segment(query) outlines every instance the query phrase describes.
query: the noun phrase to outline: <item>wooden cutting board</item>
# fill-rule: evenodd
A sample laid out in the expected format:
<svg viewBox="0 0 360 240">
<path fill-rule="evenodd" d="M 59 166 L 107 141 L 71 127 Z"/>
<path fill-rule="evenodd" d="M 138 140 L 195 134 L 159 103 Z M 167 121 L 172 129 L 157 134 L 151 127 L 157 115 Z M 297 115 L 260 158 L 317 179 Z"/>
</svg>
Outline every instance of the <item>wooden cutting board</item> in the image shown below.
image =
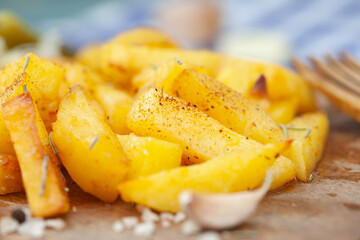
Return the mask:
<svg viewBox="0 0 360 240">
<path fill-rule="evenodd" d="M 231 231 L 222 232 L 221 236 L 223 240 L 244 239 L 324 239 L 328 240 L 335 239 L 360 239 L 360 125 L 339 112 L 334 111 L 330 114 L 331 130 L 324 156 L 314 173 L 314 181 L 306 184 L 294 181 L 277 190 L 270 192 L 261 203 L 256 213 L 243 225 Z M 130 230 L 122 233 L 114 233 L 111 228 L 113 222 L 125 216 L 139 216 L 134 207 L 119 200 L 114 205 L 105 204 L 93 197 L 82 192 L 74 183 L 69 185 L 72 210 L 63 217 L 67 224 L 66 230 L 60 231 L 47 230 L 44 239 L 61 240 L 75 240 L 84 239 L 88 240 L 109 239 L 145 239 L 134 236 Z M 9 215 L 12 209 L 26 205 L 25 194 L 12 194 L 0 197 L 0 216 Z M 182 234 L 179 226 L 174 226 L 168 229 L 158 227 L 153 238 L 165 240 L 196 239 L 196 237 L 187 237 Z M 20 239 L 28 239 L 30 238 L 13 234 L 2 238 L 11 240 Z"/>
</svg>

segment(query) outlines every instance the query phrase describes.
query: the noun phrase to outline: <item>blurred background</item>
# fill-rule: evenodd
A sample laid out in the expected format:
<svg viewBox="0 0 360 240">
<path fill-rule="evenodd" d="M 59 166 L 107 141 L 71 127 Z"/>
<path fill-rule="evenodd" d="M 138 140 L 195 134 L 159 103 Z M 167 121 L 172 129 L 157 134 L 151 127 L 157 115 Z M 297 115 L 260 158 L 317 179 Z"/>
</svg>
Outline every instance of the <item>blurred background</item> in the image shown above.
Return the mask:
<svg viewBox="0 0 360 240">
<path fill-rule="evenodd" d="M 63 44 L 72 52 L 87 43 L 105 41 L 121 31 L 141 25 L 148 25 L 158 27 L 169 32 L 184 46 L 190 48 L 210 48 L 233 55 L 273 61 L 283 64 L 288 64 L 291 57 L 296 56 L 304 60 L 311 56 L 323 56 L 329 53 L 337 54 L 344 49 L 360 59 L 360 1 L 356 0 L 255 0 L 251 1 L 241 0 L 178 0 L 132 1 L 120 0 L 116 1 L 106 0 L 63 0 L 59 1 L 39 0 L 0 0 L 0 8 L 10 10 L 19 16 L 40 39 L 46 39 L 48 44 L 41 48 L 50 55 L 56 53 L 55 44 Z M 0 17 L 0 36 L 2 26 Z"/>
</svg>

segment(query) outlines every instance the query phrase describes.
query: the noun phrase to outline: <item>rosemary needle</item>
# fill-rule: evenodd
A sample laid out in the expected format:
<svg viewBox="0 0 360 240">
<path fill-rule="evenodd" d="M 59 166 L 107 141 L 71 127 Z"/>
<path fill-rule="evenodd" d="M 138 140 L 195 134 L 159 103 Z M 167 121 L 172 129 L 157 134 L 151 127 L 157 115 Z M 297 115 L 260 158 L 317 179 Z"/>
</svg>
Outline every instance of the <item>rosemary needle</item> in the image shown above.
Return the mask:
<svg viewBox="0 0 360 240">
<path fill-rule="evenodd" d="M 93 150 L 92 149 L 99 140 L 99 138 L 100 137 L 96 136 L 93 141 L 89 147 L 89 150 Z"/>
<path fill-rule="evenodd" d="M 40 196 L 43 196 L 45 191 L 46 186 L 47 172 L 49 161 L 49 157 L 48 155 L 44 155 L 43 160 L 42 170 L 41 187 L 40 192 Z"/>
<path fill-rule="evenodd" d="M 49 141 L 52 148 L 55 154 L 58 154 L 58 151 L 52 141 L 52 137 L 50 136 L 52 136 L 52 132 L 50 132 L 49 137 Z"/>
<path fill-rule="evenodd" d="M 310 135 L 311 131 L 311 129 L 308 129 L 308 130 L 305 135 L 304 138 L 306 138 Z"/>
<path fill-rule="evenodd" d="M 284 124 L 280 123 L 279 125 L 282 129 L 284 132 L 286 138 L 288 138 L 288 132 L 287 128 Z"/>
<path fill-rule="evenodd" d="M 27 86 L 25 85 L 23 85 L 23 92 L 27 92 Z"/>
<path fill-rule="evenodd" d="M 25 62 L 22 70 L 22 74 L 25 73 L 27 67 L 29 63 L 30 57 L 28 56 L 26 56 Z"/>
<path fill-rule="evenodd" d="M 179 65 L 182 65 L 182 61 L 178 58 L 176 56 L 172 57 L 175 59 L 173 60 L 176 60 Z"/>
<path fill-rule="evenodd" d="M 306 130 L 309 128 L 297 127 L 287 127 L 288 130 Z"/>
</svg>

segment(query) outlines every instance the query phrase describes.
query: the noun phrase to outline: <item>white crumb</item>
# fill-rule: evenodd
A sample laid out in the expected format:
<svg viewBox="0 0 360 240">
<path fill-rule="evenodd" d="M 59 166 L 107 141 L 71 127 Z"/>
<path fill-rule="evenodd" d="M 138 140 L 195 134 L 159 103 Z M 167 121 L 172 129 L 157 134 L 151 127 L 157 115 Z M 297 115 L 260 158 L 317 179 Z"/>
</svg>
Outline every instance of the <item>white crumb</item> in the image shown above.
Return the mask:
<svg viewBox="0 0 360 240">
<path fill-rule="evenodd" d="M 139 222 L 137 217 L 125 217 L 121 219 L 123 220 L 122 221 L 123 223 L 125 228 L 128 229 L 135 227 L 138 223 Z"/>
<path fill-rule="evenodd" d="M 161 223 L 161 227 L 164 228 L 169 228 L 171 226 L 171 222 L 170 221 L 162 220 Z"/>
<path fill-rule="evenodd" d="M 49 219 L 45 221 L 45 225 L 48 229 L 49 228 L 56 230 L 60 230 L 64 229 L 66 225 L 64 221 L 62 219 L 58 218 L 54 219 Z"/>
<path fill-rule="evenodd" d="M 174 217 L 173 222 L 176 223 L 176 224 L 181 222 L 185 220 L 186 218 L 186 216 L 184 212 L 178 212 Z"/>
<path fill-rule="evenodd" d="M 0 219 L 0 235 L 2 235 L 3 236 L 13 232 L 16 232 L 19 226 L 19 224 L 15 219 L 8 217 L 4 217 Z"/>
<path fill-rule="evenodd" d="M 219 233 L 212 231 L 208 231 L 210 232 L 201 233 L 203 234 L 198 235 L 196 239 L 199 240 L 219 240 L 221 239 Z"/>
<path fill-rule="evenodd" d="M 125 228 L 122 222 L 118 220 L 114 222 L 112 226 L 112 229 L 113 231 L 118 233 L 124 231 Z"/>
<path fill-rule="evenodd" d="M 181 229 L 183 234 L 187 235 L 191 235 L 196 233 L 200 231 L 201 229 L 201 228 L 197 223 L 190 219 L 187 220 L 182 224 Z"/>
<path fill-rule="evenodd" d="M 155 231 L 156 227 L 154 223 L 152 222 L 146 222 L 136 225 L 136 227 L 134 229 L 134 234 L 137 236 L 151 237 Z"/>
<path fill-rule="evenodd" d="M 148 208 L 144 208 L 142 212 L 141 218 L 143 222 L 158 222 L 160 220 L 159 216 Z"/>
</svg>

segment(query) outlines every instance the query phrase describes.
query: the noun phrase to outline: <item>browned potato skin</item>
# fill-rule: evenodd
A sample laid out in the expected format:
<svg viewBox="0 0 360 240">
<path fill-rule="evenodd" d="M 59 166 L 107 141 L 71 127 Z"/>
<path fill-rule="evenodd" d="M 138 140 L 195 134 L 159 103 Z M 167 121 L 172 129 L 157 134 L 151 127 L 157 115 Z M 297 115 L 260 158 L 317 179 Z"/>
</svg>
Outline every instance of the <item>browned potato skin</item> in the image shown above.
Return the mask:
<svg viewBox="0 0 360 240">
<path fill-rule="evenodd" d="M 218 121 L 226 127 L 234 131 L 257 141 L 263 144 L 272 143 L 276 144 L 285 141 L 285 135 L 272 118 L 254 102 L 245 98 L 243 95 L 235 91 L 213 78 L 190 69 L 185 69 L 173 83 L 169 83 L 170 86 L 166 86 L 165 89 L 169 89 L 172 95 L 176 94 L 180 98 L 192 103 L 199 109 Z"/>
<path fill-rule="evenodd" d="M 22 176 L 24 180 L 24 185 L 27 197 L 32 214 L 36 217 L 46 217 L 64 213 L 68 211 L 69 207 L 69 199 L 67 194 L 64 189 L 65 187 L 65 181 L 60 175 L 59 165 L 56 157 L 48 142 L 48 134 L 36 108 L 29 92 L 24 93 L 1 105 L 1 110 L 12 139 L 21 170 Z M 40 195 L 42 183 L 42 175 L 43 161 L 46 155 L 49 157 L 44 195 Z"/>
<path fill-rule="evenodd" d="M 24 190 L 22 180 L 21 173 L 18 161 L 16 157 L 15 156 L 7 155 L 0 154 L 0 195 L 2 195 L 10 193 L 21 192 Z"/>
</svg>

